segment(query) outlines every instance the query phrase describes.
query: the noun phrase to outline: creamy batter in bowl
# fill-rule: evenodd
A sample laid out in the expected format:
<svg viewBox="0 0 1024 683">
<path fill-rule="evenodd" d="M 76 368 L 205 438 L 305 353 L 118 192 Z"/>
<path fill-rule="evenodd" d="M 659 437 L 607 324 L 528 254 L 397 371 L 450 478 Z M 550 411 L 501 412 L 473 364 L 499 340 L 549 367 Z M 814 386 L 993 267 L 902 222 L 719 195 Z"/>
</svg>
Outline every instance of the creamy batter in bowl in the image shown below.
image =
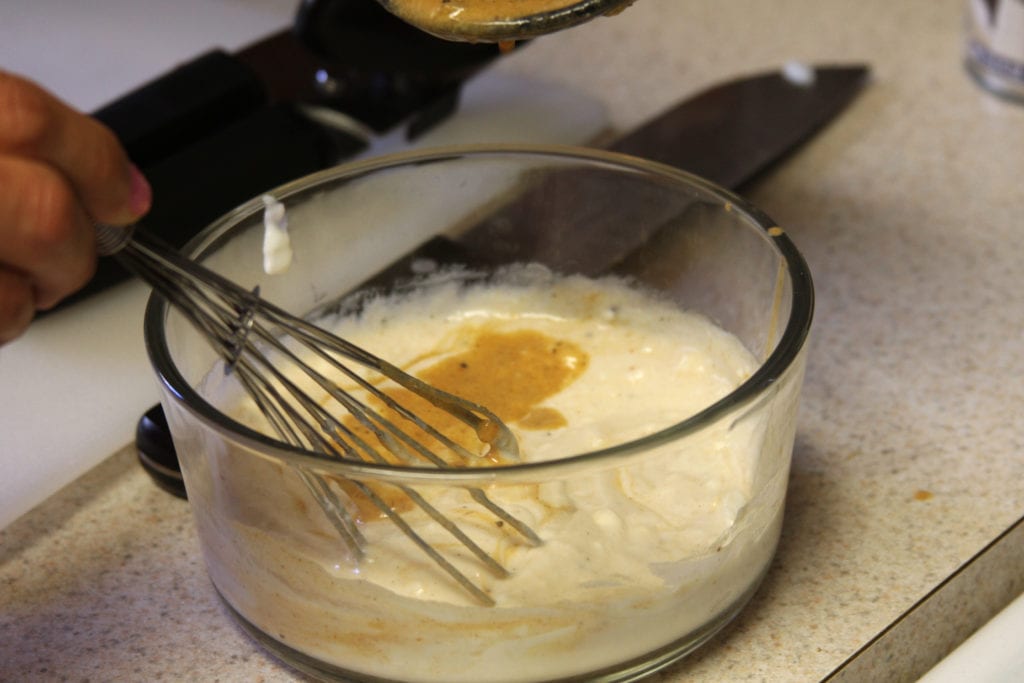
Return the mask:
<svg viewBox="0 0 1024 683">
<path fill-rule="evenodd" d="M 275 655 L 316 676 L 361 680 L 503 682 L 636 679 L 686 655 L 730 620 L 747 602 L 770 564 L 780 529 L 813 296 L 804 263 L 781 229 L 745 202 L 695 177 L 645 161 L 575 148 L 452 148 L 406 154 L 330 170 L 271 192 L 286 207 L 293 259 L 287 272 L 269 277 L 261 271 L 262 201 L 254 200 L 213 225 L 187 249 L 204 262 L 292 311 L 304 311 L 380 356 L 454 390 L 472 393 L 510 423 L 522 446 L 522 461 L 449 470 L 349 463 L 300 452 L 267 438 L 258 418 L 216 370 L 212 351 L 156 297 L 146 312 L 146 332 L 211 579 L 242 624 Z M 483 605 L 449 579 L 388 522 L 360 502 L 352 480 L 385 492 L 409 485 L 451 516 L 511 573 L 499 579 L 452 547 L 432 522 L 395 495 L 389 500 L 429 542 L 443 548 L 494 602 Z M 350 506 L 369 542 L 366 558 L 354 561 L 300 481 L 297 467 L 326 478 Z M 479 488 L 532 527 L 544 542 L 535 547 L 467 502 L 470 488 Z M 431 243 L 383 279 L 373 277 L 427 241 Z M 380 288 L 348 294 L 369 280 Z"/>
</svg>

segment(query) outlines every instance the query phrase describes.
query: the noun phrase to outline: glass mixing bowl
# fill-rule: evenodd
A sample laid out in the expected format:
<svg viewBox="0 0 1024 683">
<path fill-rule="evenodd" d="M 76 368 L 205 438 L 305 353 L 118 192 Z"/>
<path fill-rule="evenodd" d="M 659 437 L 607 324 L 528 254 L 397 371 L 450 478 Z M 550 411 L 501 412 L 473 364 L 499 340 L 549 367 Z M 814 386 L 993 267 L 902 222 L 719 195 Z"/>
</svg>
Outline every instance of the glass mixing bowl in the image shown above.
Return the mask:
<svg viewBox="0 0 1024 683">
<path fill-rule="evenodd" d="M 559 147 L 464 147 L 414 152 L 342 166 L 278 187 L 272 193 L 286 208 L 295 261 L 284 275 L 266 276 L 261 269 L 262 202 L 256 198 L 214 223 L 185 249 L 191 256 L 294 313 L 357 312 L 367 299 L 351 293 L 368 287 L 412 291 L 429 298 L 432 274 L 447 272 L 446 284 L 515 263 L 533 264 L 551 277 L 615 278 L 671 307 L 708 320 L 743 347 L 752 364 L 734 386 L 690 411 L 669 414 L 639 437 L 572 442 L 573 420 L 559 430 L 560 451 L 552 461 L 446 470 L 346 462 L 293 449 L 230 417 L 231 407 L 208 379 L 217 360 L 203 339 L 157 295 L 145 313 L 145 337 L 160 386 L 209 574 L 220 595 L 244 627 L 270 651 L 295 667 L 319 677 L 349 680 L 512 682 L 573 680 L 632 681 L 678 660 L 707 640 L 746 604 L 768 569 L 780 532 L 814 293 L 805 263 L 783 231 L 746 201 L 697 177 L 647 161 L 605 152 Z M 295 473 L 308 473 L 329 482 L 346 505 L 351 481 L 379 489 L 408 486 L 444 506 L 477 488 L 525 515 L 544 543 L 533 548 L 502 536 L 495 547 L 512 568 L 510 578 L 488 580 L 496 604 L 483 605 L 466 596 L 403 538 L 369 544 L 363 560 L 352 559 Z M 643 395 L 625 402 L 612 394 L 597 396 L 625 427 L 667 403 L 667 396 Z M 369 535 L 387 526 L 352 508 Z M 472 533 L 504 535 L 500 522 Z M 675 386 L 667 393 L 685 395 L 693 387 Z"/>
</svg>

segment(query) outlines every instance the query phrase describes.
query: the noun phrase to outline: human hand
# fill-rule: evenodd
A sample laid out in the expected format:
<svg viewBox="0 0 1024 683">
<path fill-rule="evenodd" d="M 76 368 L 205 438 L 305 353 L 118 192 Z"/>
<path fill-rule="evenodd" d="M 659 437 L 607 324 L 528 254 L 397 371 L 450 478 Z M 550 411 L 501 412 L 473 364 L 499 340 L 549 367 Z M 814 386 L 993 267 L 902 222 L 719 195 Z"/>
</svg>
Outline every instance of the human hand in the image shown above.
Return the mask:
<svg viewBox="0 0 1024 683">
<path fill-rule="evenodd" d="M 129 159 L 112 132 L 95 119 L 77 112 L 29 80 L 0 70 L 0 345 L 22 334 L 38 310 L 48 309 L 89 281 L 96 268 L 95 222 L 122 225 L 132 223 L 149 210 L 152 195 L 147 181 Z"/>
</svg>

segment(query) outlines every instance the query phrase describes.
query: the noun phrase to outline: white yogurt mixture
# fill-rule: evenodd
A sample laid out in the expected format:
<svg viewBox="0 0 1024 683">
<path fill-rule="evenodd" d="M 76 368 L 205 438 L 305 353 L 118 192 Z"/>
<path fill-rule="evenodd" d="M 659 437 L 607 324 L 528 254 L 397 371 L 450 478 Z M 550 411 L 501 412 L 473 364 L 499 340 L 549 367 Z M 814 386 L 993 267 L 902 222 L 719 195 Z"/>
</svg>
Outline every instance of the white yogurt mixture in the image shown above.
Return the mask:
<svg viewBox="0 0 1024 683">
<path fill-rule="evenodd" d="M 597 466 L 487 485 L 487 495 L 537 532 L 544 545 L 533 547 L 453 486 L 417 487 L 511 572 L 507 578 L 495 578 L 416 507 L 401 510 L 408 522 L 494 599 L 494 607 L 480 606 L 391 524 L 353 505 L 369 543 L 366 558 L 354 561 L 292 470 L 227 450 L 207 461 L 208 476 L 188 481 L 212 578 L 224 597 L 253 624 L 282 643 L 342 669 L 389 679 L 423 681 L 531 681 L 588 673 L 642 655 L 697 631 L 741 605 L 766 568 L 778 537 L 786 468 L 766 476 L 759 462 L 766 432 L 763 418 L 731 416 L 687 438 Z M 397 301 L 384 299 L 369 304 L 359 317 L 334 322 L 338 334 L 402 367 L 418 371 L 448 357 L 468 353 L 481 338 L 511 339 L 522 333 L 557 342 L 568 383 L 530 408 L 528 417 L 510 422 L 525 462 L 546 461 L 620 444 L 675 424 L 729 393 L 756 369 L 756 361 L 739 341 L 704 319 L 614 281 L 556 277 L 539 268 L 513 270 L 497 285 L 464 287 L 452 282 Z M 261 421 L 253 406 L 241 405 L 233 413 L 254 425 Z M 512 357 L 497 366 L 514 367 Z"/>
</svg>

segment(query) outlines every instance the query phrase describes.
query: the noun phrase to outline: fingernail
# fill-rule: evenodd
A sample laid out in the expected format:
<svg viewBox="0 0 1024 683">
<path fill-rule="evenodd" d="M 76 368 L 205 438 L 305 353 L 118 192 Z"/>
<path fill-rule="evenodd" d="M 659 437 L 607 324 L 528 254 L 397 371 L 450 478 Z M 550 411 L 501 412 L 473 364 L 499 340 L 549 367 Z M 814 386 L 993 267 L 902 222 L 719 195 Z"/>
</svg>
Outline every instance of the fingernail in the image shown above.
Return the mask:
<svg viewBox="0 0 1024 683">
<path fill-rule="evenodd" d="M 138 168 L 134 164 L 130 164 L 130 208 L 133 214 L 136 218 L 146 213 L 150 208 L 152 201 L 152 192 L 150 184 Z"/>
</svg>

